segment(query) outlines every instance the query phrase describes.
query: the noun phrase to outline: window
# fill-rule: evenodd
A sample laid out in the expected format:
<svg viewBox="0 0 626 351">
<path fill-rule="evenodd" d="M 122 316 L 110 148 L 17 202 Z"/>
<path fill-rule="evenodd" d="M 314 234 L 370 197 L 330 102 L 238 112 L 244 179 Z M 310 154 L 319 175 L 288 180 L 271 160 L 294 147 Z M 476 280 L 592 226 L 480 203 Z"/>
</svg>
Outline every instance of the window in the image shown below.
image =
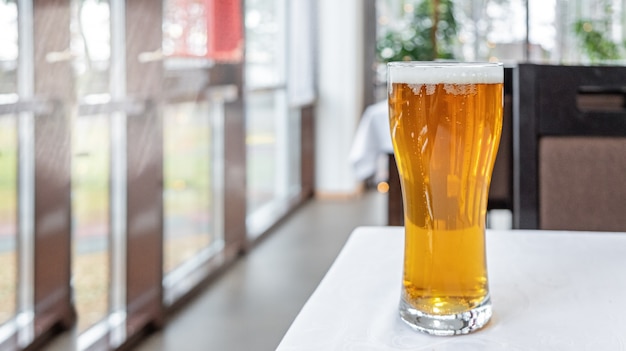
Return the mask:
<svg viewBox="0 0 626 351">
<path fill-rule="evenodd" d="M 207 275 L 207 264 L 218 256 L 224 249 L 224 152 L 224 100 L 215 99 L 213 92 L 219 88 L 209 82 L 210 71 L 217 62 L 225 58 L 232 58 L 232 48 L 226 43 L 220 43 L 222 51 L 215 49 L 215 14 L 217 2 L 190 0 L 166 0 L 164 4 L 162 44 L 165 94 L 166 98 L 162 107 L 163 127 L 164 222 L 163 227 L 163 283 L 165 304 L 169 306 Z M 230 38 L 238 39 L 231 33 Z"/>
<path fill-rule="evenodd" d="M 18 234 L 17 229 L 18 213 L 17 209 L 18 165 L 18 143 L 17 114 L 2 110 L 17 101 L 18 32 L 18 16 L 16 1 L 0 2 L 0 56 L 0 200 L 0 254 L 0 301 L 4 301 L 0 306 L 0 343 L 3 326 L 9 323 L 15 316 L 17 312 L 18 260 Z"/>
<path fill-rule="evenodd" d="M 626 57 L 626 48 L 623 44 L 624 37 L 623 18 L 626 3 L 622 0 L 586 0 L 566 1 L 546 0 L 471 1 L 445 0 L 453 6 L 452 14 L 456 17 L 455 58 L 465 60 L 497 60 L 505 62 L 515 62 L 526 61 L 559 64 L 583 64 L 605 62 L 618 63 Z M 379 44 L 389 32 L 396 31 L 407 39 L 413 37 L 407 25 L 424 3 L 433 0 L 377 0 Z M 402 46 L 384 45 L 379 46 L 380 53 L 385 50 L 384 56 L 390 56 Z M 440 27 L 446 28 L 445 22 Z"/>
<path fill-rule="evenodd" d="M 246 51 L 247 55 L 245 64 L 246 86 L 247 201 L 247 224 L 250 237 L 254 238 L 262 233 L 289 210 L 300 194 L 301 186 L 301 135 L 301 119 L 299 107 L 313 100 L 313 61 L 307 53 L 312 51 L 312 42 L 310 22 L 298 22 L 300 28 L 288 20 L 290 11 L 307 10 L 311 4 L 307 1 L 287 2 L 283 0 L 255 0 L 246 2 Z M 300 81 L 288 82 L 288 68 L 294 75 L 298 69 Z M 289 40 L 290 34 L 298 37 L 302 43 L 299 47 Z M 299 57 L 301 66 L 288 64 L 290 55 L 295 59 Z M 308 20 L 312 20 L 310 10 Z"/>
<path fill-rule="evenodd" d="M 223 111 L 220 107 L 221 102 L 208 100 L 168 103 L 163 110 L 164 136 L 164 254 L 163 268 L 164 272 L 165 304 L 170 305 L 191 288 L 189 279 L 211 259 L 224 249 L 223 211 L 223 121 Z"/>
<path fill-rule="evenodd" d="M 285 77 L 287 57 L 287 0 L 252 1 L 252 48 L 247 73 L 250 86 L 243 90 L 243 28 L 240 1 L 168 0 L 161 2 L 112 0 L 0 1 L 0 219 L 0 349 L 24 349 L 59 329 L 76 327 L 76 349 L 118 348 L 144 329 L 164 324 L 166 311 L 225 263 L 231 262 L 246 245 L 245 167 L 256 167 L 249 172 L 252 186 L 249 207 L 259 211 L 286 210 L 301 192 L 301 106 L 312 101 L 310 85 L 304 83 L 291 92 Z M 312 82 L 312 70 L 303 69 L 303 76 Z M 244 90 L 249 114 L 244 117 Z M 251 156 L 246 164 L 245 139 Z M 310 108 L 305 117 L 311 122 Z"/>
<path fill-rule="evenodd" d="M 76 58 L 71 60 L 76 100 L 80 103 L 74 108 L 77 113 L 73 116 L 71 149 L 72 155 L 72 285 L 77 316 L 77 332 L 82 335 L 86 330 L 107 318 L 110 310 L 111 271 L 111 223 L 110 208 L 112 204 L 110 196 L 111 170 L 111 154 L 111 118 L 109 114 L 89 112 L 111 101 L 111 89 L 116 89 L 110 86 L 111 62 L 111 29 L 110 6 L 108 1 L 82 0 L 73 0 L 71 4 L 71 18 L 69 27 L 71 38 L 69 51 Z"/>
</svg>

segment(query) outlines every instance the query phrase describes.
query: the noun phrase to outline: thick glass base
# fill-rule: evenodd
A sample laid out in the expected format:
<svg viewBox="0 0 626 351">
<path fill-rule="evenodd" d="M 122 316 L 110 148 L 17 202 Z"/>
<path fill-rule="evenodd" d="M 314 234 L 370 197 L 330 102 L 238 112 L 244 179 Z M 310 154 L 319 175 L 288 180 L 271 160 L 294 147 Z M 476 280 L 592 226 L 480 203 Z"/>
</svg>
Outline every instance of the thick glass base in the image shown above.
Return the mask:
<svg viewBox="0 0 626 351">
<path fill-rule="evenodd" d="M 435 315 L 422 312 L 414 308 L 402 298 L 400 304 L 400 315 L 403 321 L 412 328 L 418 331 L 433 335 L 444 336 L 466 334 L 479 329 L 486 325 L 492 316 L 490 297 L 488 295 L 478 306 L 468 311 L 460 313 L 447 315 Z"/>
</svg>

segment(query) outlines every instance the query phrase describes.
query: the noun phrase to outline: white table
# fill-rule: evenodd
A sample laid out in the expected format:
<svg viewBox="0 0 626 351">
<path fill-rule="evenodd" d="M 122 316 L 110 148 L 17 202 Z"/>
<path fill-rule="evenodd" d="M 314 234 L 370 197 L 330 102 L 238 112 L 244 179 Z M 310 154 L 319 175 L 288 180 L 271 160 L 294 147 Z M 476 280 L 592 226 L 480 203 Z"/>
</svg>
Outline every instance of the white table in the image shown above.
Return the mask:
<svg viewBox="0 0 626 351">
<path fill-rule="evenodd" d="M 490 290 L 494 312 L 491 322 L 483 329 L 468 335 L 445 337 L 431 336 L 413 331 L 400 320 L 397 310 L 400 294 L 402 262 L 403 227 L 360 227 L 355 230 L 327 274 L 301 311 L 279 345 L 277 350 L 351 350 L 358 351 L 405 350 L 626 350 L 626 233 L 553 232 L 549 231 L 487 231 L 487 254 Z"/>
</svg>

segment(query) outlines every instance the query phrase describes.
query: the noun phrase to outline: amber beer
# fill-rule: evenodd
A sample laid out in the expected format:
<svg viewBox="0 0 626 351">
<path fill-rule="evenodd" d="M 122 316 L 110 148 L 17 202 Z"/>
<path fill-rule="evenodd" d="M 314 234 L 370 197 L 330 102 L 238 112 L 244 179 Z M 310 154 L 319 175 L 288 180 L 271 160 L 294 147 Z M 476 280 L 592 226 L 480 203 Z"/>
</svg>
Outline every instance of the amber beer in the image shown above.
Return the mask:
<svg viewBox="0 0 626 351">
<path fill-rule="evenodd" d="M 403 320 L 415 329 L 437 335 L 464 334 L 480 328 L 488 322 L 491 316 L 491 305 L 489 296 L 485 249 L 485 226 L 488 191 L 502 128 L 503 98 L 503 68 L 501 64 L 473 63 L 402 62 L 388 64 L 388 98 L 390 113 L 390 127 L 395 155 L 400 176 L 404 203 L 405 233 L 403 288 L 400 306 L 400 314 Z"/>
</svg>

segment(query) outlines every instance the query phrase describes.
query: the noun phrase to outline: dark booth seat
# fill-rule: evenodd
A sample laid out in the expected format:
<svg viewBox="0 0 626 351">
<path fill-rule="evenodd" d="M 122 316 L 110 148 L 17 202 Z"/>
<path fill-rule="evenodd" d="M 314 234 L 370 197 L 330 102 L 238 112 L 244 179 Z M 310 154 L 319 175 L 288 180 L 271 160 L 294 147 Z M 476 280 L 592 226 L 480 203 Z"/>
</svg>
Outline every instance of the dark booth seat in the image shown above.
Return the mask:
<svg viewBox="0 0 626 351">
<path fill-rule="evenodd" d="M 610 66 L 562 66 L 519 64 L 514 73 L 514 197 L 513 215 L 515 228 L 526 229 L 583 230 L 604 231 L 626 231 L 626 67 Z"/>
</svg>

